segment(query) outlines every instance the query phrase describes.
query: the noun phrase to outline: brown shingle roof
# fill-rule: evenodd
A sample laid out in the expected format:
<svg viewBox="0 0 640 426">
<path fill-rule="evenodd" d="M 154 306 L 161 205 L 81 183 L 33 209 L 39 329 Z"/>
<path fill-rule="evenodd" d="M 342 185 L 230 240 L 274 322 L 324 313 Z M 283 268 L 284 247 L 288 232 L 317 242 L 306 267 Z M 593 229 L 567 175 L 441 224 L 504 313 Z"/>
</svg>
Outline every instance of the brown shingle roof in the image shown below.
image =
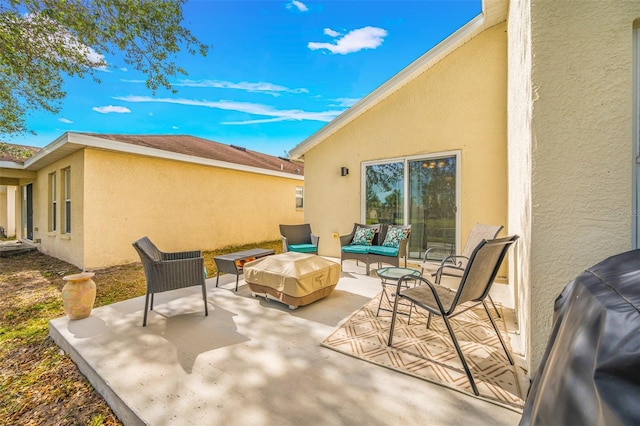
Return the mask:
<svg viewBox="0 0 640 426">
<path fill-rule="evenodd" d="M 129 135 L 82 133 L 87 135 L 130 144 L 193 156 L 231 163 L 294 174 L 303 176 L 304 172 L 303 163 L 261 153 L 192 136 L 186 135 Z"/>
<path fill-rule="evenodd" d="M 21 152 L 31 152 L 32 156 L 42 149 L 40 148 L 29 146 L 13 144 L 2 142 L 0 144 L 4 144 L 6 146 L 6 150 L 0 146 L 0 161 L 9 161 L 21 164 L 25 162 L 28 157 L 24 157 Z"/>
</svg>

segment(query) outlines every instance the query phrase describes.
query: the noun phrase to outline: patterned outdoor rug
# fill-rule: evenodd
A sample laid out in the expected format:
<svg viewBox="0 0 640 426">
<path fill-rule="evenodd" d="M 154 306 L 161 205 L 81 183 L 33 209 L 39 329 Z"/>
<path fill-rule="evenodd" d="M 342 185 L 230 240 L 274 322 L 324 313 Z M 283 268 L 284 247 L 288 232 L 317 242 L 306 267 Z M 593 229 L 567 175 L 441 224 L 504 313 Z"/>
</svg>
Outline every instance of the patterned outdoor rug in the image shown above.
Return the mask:
<svg viewBox="0 0 640 426">
<path fill-rule="evenodd" d="M 433 316 L 430 329 L 426 329 L 426 311 L 413 308 L 411 324 L 407 325 L 407 315 L 397 315 L 392 348 L 387 346 L 391 317 L 391 312 L 380 311 L 380 317 L 375 317 L 380 297 L 375 297 L 342 323 L 321 345 L 345 354 L 466 393 L 475 397 L 442 318 Z M 450 321 L 476 383 L 482 399 L 521 412 L 524 404 L 515 366 L 510 365 L 502 347 L 481 305 L 454 317 Z M 503 321 L 493 316 L 508 346 L 508 339 Z"/>
</svg>

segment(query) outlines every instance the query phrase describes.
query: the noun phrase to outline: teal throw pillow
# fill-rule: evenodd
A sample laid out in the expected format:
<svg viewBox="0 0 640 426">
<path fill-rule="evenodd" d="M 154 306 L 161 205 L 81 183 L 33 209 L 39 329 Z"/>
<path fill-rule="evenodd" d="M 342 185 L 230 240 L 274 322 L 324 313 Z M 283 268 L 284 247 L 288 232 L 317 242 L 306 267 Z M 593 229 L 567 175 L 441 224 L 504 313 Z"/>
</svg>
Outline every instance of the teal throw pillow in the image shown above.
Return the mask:
<svg viewBox="0 0 640 426">
<path fill-rule="evenodd" d="M 370 228 L 365 228 L 357 227 L 352 241 L 350 245 L 358 245 L 371 246 L 375 234 L 375 230 Z"/>
<path fill-rule="evenodd" d="M 401 241 L 408 237 L 408 229 L 390 227 L 387 232 L 385 239 L 382 246 L 387 247 L 398 248 Z"/>
</svg>

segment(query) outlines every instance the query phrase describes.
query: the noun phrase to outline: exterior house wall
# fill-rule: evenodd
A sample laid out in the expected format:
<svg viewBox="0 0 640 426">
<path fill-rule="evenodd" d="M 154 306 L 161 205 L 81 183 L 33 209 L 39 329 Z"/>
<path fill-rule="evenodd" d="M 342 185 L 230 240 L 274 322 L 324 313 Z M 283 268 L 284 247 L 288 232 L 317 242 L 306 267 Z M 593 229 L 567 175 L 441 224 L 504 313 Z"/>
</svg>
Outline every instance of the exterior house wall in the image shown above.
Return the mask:
<svg viewBox="0 0 640 426">
<path fill-rule="evenodd" d="M 140 260 L 132 246 L 133 241 L 146 235 L 164 251 L 205 250 L 226 246 L 279 239 L 279 223 L 302 223 L 303 211 L 295 208 L 295 187 L 303 185 L 303 181 L 295 178 L 291 179 L 136 155 L 92 149 L 84 149 L 85 166 L 84 187 L 84 260 L 88 269 Z"/>
<path fill-rule="evenodd" d="M 463 244 L 473 225 L 478 222 L 506 225 L 507 217 L 506 85 L 507 53 L 506 24 L 502 23 L 483 32 L 351 122 L 309 150 L 304 153 L 306 192 L 305 221 L 310 223 L 314 232 L 320 236 L 319 254 L 340 257 L 339 239 L 331 237 L 333 233 L 345 234 L 350 232 L 354 222 L 361 221 L 362 162 L 452 151 L 460 151 L 461 189 L 460 203 L 461 225 L 458 242 Z M 349 176 L 339 176 L 341 166 L 349 167 Z"/>
<path fill-rule="evenodd" d="M 44 253 L 55 257 L 80 267 L 84 267 L 84 236 L 85 228 L 82 208 L 84 201 L 84 187 L 83 180 L 85 172 L 85 165 L 82 151 L 78 151 L 37 171 L 36 177 L 33 181 L 33 211 L 34 241 L 40 240 L 39 250 Z M 50 231 L 49 224 L 49 175 L 55 172 L 57 177 L 57 227 L 56 231 Z M 63 222 L 64 200 L 63 170 L 70 167 L 71 233 L 66 235 Z"/>
<path fill-rule="evenodd" d="M 515 108 L 509 110 L 509 146 L 517 155 L 510 156 L 510 170 L 531 170 L 519 174 L 519 181 L 511 181 L 510 225 L 526 235 L 527 252 L 521 253 L 524 282 L 520 284 L 529 288 L 519 306 L 521 317 L 530 318 L 523 333 L 528 336 L 527 357 L 531 373 L 535 373 L 545 349 L 552 322 L 554 301 L 566 284 L 588 267 L 607 257 L 632 249 L 633 193 L 633 54 L 632 37 L 634 20 L 640 17 L 640 3 L 633 1 L 614 1 L 610 2 L 528 0 L 511 2 L 510 15 L 510 74 L 521 72 L 528 73 L 510 86 L 510 98 Z M 517 91 L 531 94 L 520 100 Z M 529 101 L 525 105 L 515 106 L 519 100 Z M 530 59 L 531 67 L 518 62 Z M 518 37 L 528 41 L 520 46 Z"/>
</svg>

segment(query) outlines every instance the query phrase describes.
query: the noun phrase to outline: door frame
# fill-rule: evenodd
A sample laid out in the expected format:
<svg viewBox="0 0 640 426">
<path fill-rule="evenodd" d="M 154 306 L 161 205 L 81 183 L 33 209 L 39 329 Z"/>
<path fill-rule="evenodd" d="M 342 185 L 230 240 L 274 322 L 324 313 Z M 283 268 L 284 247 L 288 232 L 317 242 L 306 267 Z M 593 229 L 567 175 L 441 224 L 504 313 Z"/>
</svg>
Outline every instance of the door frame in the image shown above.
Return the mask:
<svg viewBox="0 0 640 426">
<path fill-rule="evenodd" d="M 361 213 L 360 217 L 361 223 L 366 223 L 366 167 L 372 165 L 402 162 L 404 163 L 404 179 L 403 188 L 405 196 L 403 202 L 403 221 L 406 225 L 409 221 L 409 198 L 405 195 L 409 193 L 409 181 L 408 168 L 409 162 L 422 160 L 426 161 L 446 157 L 455 157 L 456 165 L 455 172 L 456 188 L 455 201 L 456 205 L 455 218 L 455 236 L 456 252 L 461 246 L 460 234 L 461 220 L 461 211 L 460 207 L 461 197 L 461 168 L 462 154 L 461 150 L 446 151 L 407 156 L 365 161 L 361 162 L 361 196 L 360 207 Z"/>
<path fill-rule="evenodd" d="M 21 227 L 22 233 L 21 237 L 26 240 L 33 241 L 34 226 L 33 215 L 33 183 L 28 183 L 22 186 L 22 212 Z"/>
</svg>

